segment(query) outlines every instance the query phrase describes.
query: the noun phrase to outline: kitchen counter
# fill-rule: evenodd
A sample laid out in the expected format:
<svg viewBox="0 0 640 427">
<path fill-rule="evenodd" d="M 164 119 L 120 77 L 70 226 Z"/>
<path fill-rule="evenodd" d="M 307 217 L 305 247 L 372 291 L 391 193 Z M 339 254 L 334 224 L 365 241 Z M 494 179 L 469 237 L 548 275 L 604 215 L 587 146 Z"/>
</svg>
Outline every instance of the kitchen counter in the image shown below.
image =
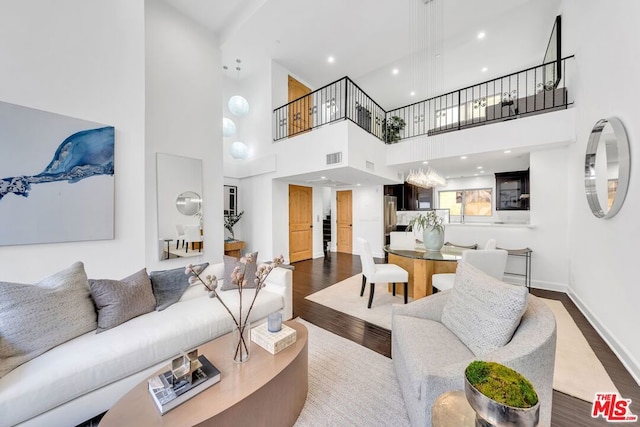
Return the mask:
<svg viewBox="0 0 640 427">
<path fill-rule="evenodd" d="M 468 222 L 462 223 L 452 222 L 445 225 L 445 227 L 490 227 L 513 228 L 535 228 L 534 224 L 527 223 L 507 222 Z"/>
</svg>

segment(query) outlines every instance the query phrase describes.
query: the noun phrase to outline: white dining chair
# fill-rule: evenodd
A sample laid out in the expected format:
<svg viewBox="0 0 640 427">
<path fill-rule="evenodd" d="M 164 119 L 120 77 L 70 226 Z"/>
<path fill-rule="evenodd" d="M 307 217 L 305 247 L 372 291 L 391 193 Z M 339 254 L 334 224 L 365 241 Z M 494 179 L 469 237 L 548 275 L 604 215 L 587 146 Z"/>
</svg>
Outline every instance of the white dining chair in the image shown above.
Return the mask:
<svg viewBox="0 0 640 427">
<path fill-rule="evenodd" d="M 203 238 L 200 227 L 195 225 L 188 225 L 184 227 L 186 248 L 186 252 L 188 252 L 190 243 L 198 243 L 198 251 L 201 252 L 202 246 Z"/>
<path fill-rule="evenodd" d="M 360 248 L 360 256 L 363 273 L 362 284 L 360 296 L 362 297 L 364 293 L 366 282 L 369 281 L 370 285 L 370 290 L 368 304 L 368 308 L 371 308 L 374 295 L 375 284 L 380 283 L 384 284 L 393 283 L 392 293 L 395 297 L 396 293 L 396 283 L 404 283 L 404 303 L 407 304 L 408 300 L 408 272 L 395 264 L 376 264 L 372 255 L 368 241 L 358 237 Z"/>
<path fill-rule="evenodd" d="M 176 224 L 177 237 L 176 242 L 176 250 L 179 249 L 180 242 L 182 241 L 182 246 L 184 246 L 185 242 L 185 235 L 184 226 L 181 224 Z"/>
<path fill-rule="evenodd" d="M 477 268 L 501 281 L 505 271 L 508 253 L 504 250 L 492 249 L 484 249 L 482 250 L 466 250 L 462 252 L 462 260 L 467 262 Z M 455 280 L 455 273 L 432 274 L 432 287 L 440 291 L 447 290 L 453 288 Z"/>
<path fill-rule="evenodd" d="M 497 249 L 496 248 L 496 240 L 492 238 L 490 240 L 489 238 L 485 245 L 484 249 L 489 250 Z"/>
</svg>

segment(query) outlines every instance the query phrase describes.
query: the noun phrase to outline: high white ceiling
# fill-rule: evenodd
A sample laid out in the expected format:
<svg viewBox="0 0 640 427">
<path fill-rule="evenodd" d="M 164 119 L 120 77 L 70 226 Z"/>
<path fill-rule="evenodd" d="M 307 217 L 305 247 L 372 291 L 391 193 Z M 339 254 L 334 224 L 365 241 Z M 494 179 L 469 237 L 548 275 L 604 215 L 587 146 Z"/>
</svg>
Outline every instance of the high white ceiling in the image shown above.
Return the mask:
<svg viewBox="0 0 640 427">
<path fill-rule="evenodd" d="M 236 58 L 242 59 L 241 79 L 249 77 L 267 58 L 272 58 L 312 88 L 317 88 L 347 75 L 386 110 L 391 109 L 540 64 L 543 58 L 555 17 L 559 11 L 559 0 L 321 0 L 164 0 L 217 34 L 221 42 L 222 62 L 234 68 Z M 482 40 L 476 36 L 481 32 L 487 34 Z M 334 64 L 327 61 L 329 56 L 336 58 Z M 395 67 L 399 73 L 391 74 Z"/>
</svg>

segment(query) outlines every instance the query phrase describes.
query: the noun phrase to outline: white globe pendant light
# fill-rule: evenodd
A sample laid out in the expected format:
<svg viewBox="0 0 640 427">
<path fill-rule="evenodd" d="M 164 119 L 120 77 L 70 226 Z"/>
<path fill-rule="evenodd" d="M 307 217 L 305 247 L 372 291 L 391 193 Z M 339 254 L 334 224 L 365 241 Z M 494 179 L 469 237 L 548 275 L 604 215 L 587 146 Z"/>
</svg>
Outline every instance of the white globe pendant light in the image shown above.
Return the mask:
<svg viewBox="0 0 640 427">
<path fill-rule="evenodd" d="M 246 99 L 239 95 L 235 95 L 230 98 L 228 102 L 228 107 L 230 112 L 236 116 L 243 116 L 249 113 L 249 105 Z"/>
<path fill-rule="evenodd" d="M 233 136 L 236 132 L 236 126 L 234 122 L 232 120 L 225 117 L 224 119 L 223 117 L 223 135 L 224 137 L 228 137 Z"/>
<path fill-rule="evenodd" d="M 240 141 L 236 141 L 232 143 L 230 150 L 231 156 L 235 159 L 239 160 L 243 160 L 247 158 L 249 153 L 249 152 L 248 148 L 246 144 Z"/>
</svg>

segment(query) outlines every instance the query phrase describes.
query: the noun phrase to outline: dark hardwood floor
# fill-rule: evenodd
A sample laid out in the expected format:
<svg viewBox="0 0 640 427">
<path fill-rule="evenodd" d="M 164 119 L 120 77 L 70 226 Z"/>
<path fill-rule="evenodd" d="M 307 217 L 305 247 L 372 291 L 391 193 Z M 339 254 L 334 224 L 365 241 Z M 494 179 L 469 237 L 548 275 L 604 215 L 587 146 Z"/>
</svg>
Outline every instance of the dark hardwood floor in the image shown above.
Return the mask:
<svg viewBox="0 0 640 427">
<path fill-rule="evenodd" d="M 329 253 L 327 257 L 295 263 L 293 295 L 294 317 L 300 317 L 316 325 L 391 358 L 391 332 L 385 329 L 305 299 L 306 296 L 361 272 L 359 257 L 347 254 Z M 632 400 L 631 410 L 633 414 L 640 415 L 640 388 L 615 355 L 565 293 L 533 289 L 532 293 L 538 296 L 561 301 L 576 323 L 600 360 L 623 397 Z M 591 403 L 554 391 L 552 415 L 552 425 L 560 427 L 593 426 L 611 425 L 601 418 L 591 419 Z"/>
</svg>

